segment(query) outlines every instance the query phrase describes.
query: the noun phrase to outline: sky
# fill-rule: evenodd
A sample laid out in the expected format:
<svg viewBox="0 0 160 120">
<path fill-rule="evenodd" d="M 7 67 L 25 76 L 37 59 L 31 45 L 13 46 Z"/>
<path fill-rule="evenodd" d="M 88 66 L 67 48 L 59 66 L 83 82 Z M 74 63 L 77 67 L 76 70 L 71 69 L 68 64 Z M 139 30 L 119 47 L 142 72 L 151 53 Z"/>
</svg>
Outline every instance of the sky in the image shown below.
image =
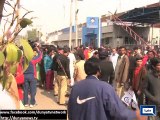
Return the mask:
<svg viewBox="0 0 160 120">
<path fill-rule="evenodd" d="M 27 9 L 34 11 L 34 12 L 27 16 L 30 17 L 38 17 L 33 20 L 33 25 L 32 27 L 28 27 L 26 30 L 34 28 L 36 28 L 41 31 L 45 34 L 61 29 L 67 27 L 69 27 L 70 15 L 70 4 L 71 0 L 19 0 L 21 1 L 20 5 Z M 84 0 L 82 1 L 78 1 L 77 4 L 77 8 L 79 9 L 78 16 L 78 23 L 82 23 L 86 22 L 86 17 L 99 17 L 102 15 L 109 14 L 108 11 L 112 12 L 113 14 L 117 9 L 117 12 L 121 12 L 124 11 L 138 7 L 147 6 L 145 5 L 151 4 L 157 2 L 159 2 L 159 0 Z M 74 24 L 75 26 L 75 19 L 74 21 L 75 15 L 74 16 L 75 6 L 75 0 L 73 0 L 72 15 L 73 26 Z M 23 14 L 25 12 L 22 8 L 21 10 L 21 14 Z M 25 33 L 25 29 L 24 31 L 20 33 L 23 34 Z"/>
</svg>

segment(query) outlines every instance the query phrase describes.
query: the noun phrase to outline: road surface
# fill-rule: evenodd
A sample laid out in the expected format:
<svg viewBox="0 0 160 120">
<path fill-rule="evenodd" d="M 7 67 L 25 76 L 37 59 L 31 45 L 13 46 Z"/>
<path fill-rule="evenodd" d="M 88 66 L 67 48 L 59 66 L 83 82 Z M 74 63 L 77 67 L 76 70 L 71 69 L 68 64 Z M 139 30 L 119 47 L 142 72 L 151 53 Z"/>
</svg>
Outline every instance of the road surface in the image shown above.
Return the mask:
<svg viewBox="0 0 160 120">
<path fill-rule="evenodd" d="M 66 110 L 67 108 L 66 106 L 58 105 L 57 102 L 57 96 L 56 98 L 53 94 L 53 91 L 52 91 L 49 93 L 43 89 L 37 88 L 36 101 L 37 105 L 36 106 L 32 108 L 28 107 L 25 107 L 26 111 L 27 109 L 30 110 Z"/>
</svg>

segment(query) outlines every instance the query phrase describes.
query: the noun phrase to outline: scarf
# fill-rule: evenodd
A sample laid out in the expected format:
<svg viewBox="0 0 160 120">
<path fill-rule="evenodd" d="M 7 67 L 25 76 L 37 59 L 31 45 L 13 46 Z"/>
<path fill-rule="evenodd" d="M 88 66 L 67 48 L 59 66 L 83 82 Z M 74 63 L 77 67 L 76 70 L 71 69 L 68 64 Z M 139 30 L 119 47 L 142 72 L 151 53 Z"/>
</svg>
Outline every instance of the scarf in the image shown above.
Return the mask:
<svg viewBox="0 0 160 120">
<path fill-rule="evenodd" d="M 139 81 L 139 75 L 140 71 L 142 68 L 142 66 L 138 66 L 140 67 L 136 67 L 134 71 L 133 79 L 132 84 L 133 90 L 137 91 L 139 89 L 137 88 Z"/>
</svg>

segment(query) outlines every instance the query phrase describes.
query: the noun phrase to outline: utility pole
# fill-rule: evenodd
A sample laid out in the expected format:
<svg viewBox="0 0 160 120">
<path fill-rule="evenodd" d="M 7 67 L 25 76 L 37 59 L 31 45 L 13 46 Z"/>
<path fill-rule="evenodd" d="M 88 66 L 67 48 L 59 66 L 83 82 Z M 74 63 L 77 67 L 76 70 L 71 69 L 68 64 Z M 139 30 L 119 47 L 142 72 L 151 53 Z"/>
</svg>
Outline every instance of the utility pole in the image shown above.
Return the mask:
<svg viewBox="0 0 160 120">
<path fill-rule="evenodd" d="M 77 4 L 77 0 L 75 0 L 75 17 L 76 29 L 76 33 L 75 44 L 77 48 L 78 46 L 78 13 Z"/>
<path fill-rule="evenodd" d="M 73 0 L 71 0 L 70 7 L 70 28 L 69 41 L 69 47 L 71 50 L 72 37 L 72 8 Z"/>
<path fill-rule="evenodd" d="M 101 44 L 101 17 L 99 17 L 98 24 L 98 48 L 100 48 Z"/>
</svg>

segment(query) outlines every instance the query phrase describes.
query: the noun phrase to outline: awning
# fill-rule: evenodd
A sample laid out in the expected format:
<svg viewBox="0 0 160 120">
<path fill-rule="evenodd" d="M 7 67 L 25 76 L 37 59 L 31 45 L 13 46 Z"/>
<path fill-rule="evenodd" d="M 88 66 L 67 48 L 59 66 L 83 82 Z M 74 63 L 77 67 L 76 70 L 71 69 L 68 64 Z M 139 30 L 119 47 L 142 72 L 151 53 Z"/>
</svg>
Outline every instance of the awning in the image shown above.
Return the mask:
<svg viewBox="0 0 160 120">
<path fill-rule="evenodd" d="M 119 17 L 122 21 L 129 22 L 144 23 L 153 24 L 160 23 L 160 5 L 159 5 L 155 7 L 148 7 L 136 8 L 132 10 L 128 11 L 127 12 L 120 16 Z"/>
</svg>

